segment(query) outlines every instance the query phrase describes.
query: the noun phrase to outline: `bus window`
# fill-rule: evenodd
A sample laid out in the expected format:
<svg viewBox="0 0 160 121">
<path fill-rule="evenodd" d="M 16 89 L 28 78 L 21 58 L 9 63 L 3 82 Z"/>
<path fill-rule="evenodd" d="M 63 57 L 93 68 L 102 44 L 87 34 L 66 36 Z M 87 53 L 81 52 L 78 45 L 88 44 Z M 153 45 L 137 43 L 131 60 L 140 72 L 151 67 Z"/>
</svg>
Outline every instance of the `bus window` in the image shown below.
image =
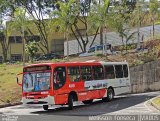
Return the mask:
<svg viewBox="0 0 160 121">
<path fill-rule="evenodd" d="M 122 65 L 115 65 L 115 68 L 116 78 L 123 78 L 123 72 Z"/>
<path fill-rule="evenodd" d="M 79 67 L 68 67 L 68 75 L 71 82 L 76 82 L 80 81 L 80 74 Z"/>
<path fill-rule="evenodd" d="M 114 67 L 113 65 L 107 65 L 109 66 L 105 66 L 105 78 L 108 79 L 114 79 L 115 78 Z"/>
<path fill-rule="evenodd" d="M 54 88 L 55 90 L 60 88 L 65 84 L 66 80 L 66 72 L 65 67 L 56 67 L 54 71 L 53 77 L 54 76 L 53 80 L 54 84 L 53 82 L 54 85 Z"/>
<path fill-rule="evenodd" d="M 82 80 L 87 81 L 92 80 L 91 66 L 82 66 L 81 69 L 81 74 Z"/>
<path fill-rule="evenodd" d="M 93 78 L 96 80 L 104 79 L 104 75 L 103 66 L 94 66 L 92 67 L 93 73 Z"/>
<path fill-rule="evenodd" d="M 127 65 L 123 65 L 123 73 L 124 77 L 128 77 L 128 66 Z"/>
</svg>

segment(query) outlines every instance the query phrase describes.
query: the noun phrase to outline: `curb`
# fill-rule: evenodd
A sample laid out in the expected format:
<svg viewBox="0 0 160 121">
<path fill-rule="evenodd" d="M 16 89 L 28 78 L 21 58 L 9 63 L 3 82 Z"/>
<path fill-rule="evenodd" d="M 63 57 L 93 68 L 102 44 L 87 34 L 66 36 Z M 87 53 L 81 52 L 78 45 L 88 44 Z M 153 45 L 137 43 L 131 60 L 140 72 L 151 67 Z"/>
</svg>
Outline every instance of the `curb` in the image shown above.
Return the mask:
<svg viewBox="0 0 160 121">
<path fill-rule="evenodd" d="M 3 108 L 13 106 L 21 105 L 23 103 L 19 102 L 18 103 L 8 104 L 0 105 L 0 108 Z"/>
<path fill-rule="evenodd" d="M 158 96 L 150 100 L 152 106 L 158 110 L 160 111 L 160 106 L 159 106 L 153 102 L 154 99 L 159 98 L 160 98 L 160 96 Z"/>
</svg>

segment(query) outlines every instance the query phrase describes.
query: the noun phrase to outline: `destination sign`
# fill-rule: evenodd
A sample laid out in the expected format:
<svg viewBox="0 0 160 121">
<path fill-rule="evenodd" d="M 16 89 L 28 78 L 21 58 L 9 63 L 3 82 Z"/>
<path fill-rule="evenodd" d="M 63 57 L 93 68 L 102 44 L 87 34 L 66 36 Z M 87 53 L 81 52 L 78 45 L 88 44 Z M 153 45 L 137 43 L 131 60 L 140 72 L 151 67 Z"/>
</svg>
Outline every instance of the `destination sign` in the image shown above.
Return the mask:
<svg viewBox="0 0 160 121">
<path fill-rule="evenodd" d="M 49 66 L 34 66 L 32 67 L 28 67 L 24 68 L 23 72 L 24 71 L 25 72 L 29 72 L 40 71 L 51 70 L 51 67 Z"/>
</svg>

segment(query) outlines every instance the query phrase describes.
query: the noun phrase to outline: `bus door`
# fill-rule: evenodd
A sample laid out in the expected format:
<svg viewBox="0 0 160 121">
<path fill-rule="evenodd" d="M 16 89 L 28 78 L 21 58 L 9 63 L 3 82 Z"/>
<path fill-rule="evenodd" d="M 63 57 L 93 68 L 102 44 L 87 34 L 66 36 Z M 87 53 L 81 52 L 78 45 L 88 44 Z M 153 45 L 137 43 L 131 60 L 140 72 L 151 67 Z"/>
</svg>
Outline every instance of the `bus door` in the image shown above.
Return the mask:
<svg viewBox="0 0 160 121">
<path fill-rule="evenodd" d="M 124 86 L 126 89 L 126 91 L 129 91 L 130 89 L 131 84 L 130 83 L 130 79 L 128 65 L 126 64 L 124 65 L 123 66 L 123 77 L 125 81 L 124 84 L 125 82 Z"/>
<path fill-rule="evenodd" d="M 56 102 L 57 100 L 60 104 L 61 101 L 58 100 L 61 99 L 63 100 L 65 93 L 66 95 L 67 89 L 66 87 L 65 89 L 66 77 L 66 67 L 58 66 L 60 67 L 55 67 L 53 71 L 53 85 L 54 95 L 56 99 Z"/>
<path fill-rule="evenodd" d="M 127 91 L 129 90 L 126 90 L 127 86 L 127 81 L 128 77 L 127 79 L 128 75 L 128 66 L 126 65 L 115 65 L 116 81 L 117 79 L 118 85 L 117 87 L 119 91 L 117 92 L 121 94 L 126 92 Z"/>
</svg>

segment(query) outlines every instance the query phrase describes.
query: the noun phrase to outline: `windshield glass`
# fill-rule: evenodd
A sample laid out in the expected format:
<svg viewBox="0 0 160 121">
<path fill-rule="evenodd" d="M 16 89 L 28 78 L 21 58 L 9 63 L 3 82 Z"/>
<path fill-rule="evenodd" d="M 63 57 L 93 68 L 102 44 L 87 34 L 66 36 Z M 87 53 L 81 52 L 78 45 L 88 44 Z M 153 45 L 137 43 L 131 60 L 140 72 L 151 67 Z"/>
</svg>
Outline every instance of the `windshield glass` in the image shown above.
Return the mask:
<svg viewBox="0 0 160 121">
<path fill-rule="evenodd" d="M 46 73 L 42 72 L 37 72 L 39 73 L 30 73 L 24 74 L 23 79 L 23 91 L 26 92 L 30 92 L 41 91 L 48 90 L 50 86 L 50 77 L 51 73 L 49 72 L 44 72 Z"/>
</svg>

